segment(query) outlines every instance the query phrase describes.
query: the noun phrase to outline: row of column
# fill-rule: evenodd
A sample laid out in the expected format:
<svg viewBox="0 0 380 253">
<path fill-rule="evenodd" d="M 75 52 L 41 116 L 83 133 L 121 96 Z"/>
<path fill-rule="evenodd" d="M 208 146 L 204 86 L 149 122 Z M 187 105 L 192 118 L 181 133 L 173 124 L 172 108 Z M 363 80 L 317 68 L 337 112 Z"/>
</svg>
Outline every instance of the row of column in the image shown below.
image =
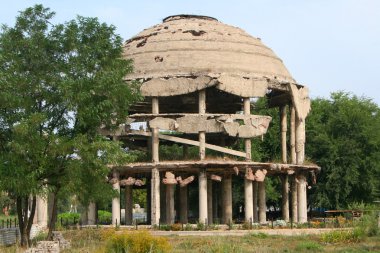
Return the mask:
<svg viewBox="0 0 380 253">
<path fill-rule="evenodd" d="M 221 194 L 217 194 L 213 189 L 212 179 L 208 178 L 206 171 L 199 172 L 198 182 L 199 186 L 199 223 L 213 223 L 218 215 L 217 208 L 219 204 L 214 202 L 214 197 L 222 195 L 221 204 L 221 222 L 226 224 L 232 222 L 232 174 L 226 174 L 221 183 Z M 247 221 L 255 222 L 266 223 L 266 210 L 265 187 L 264 182 L 253 182 L 251 195 L 252 197 L 252 216 Z M 165 208 L 161 208 L 165 212 L 164 216 L 166 224 L 173 224 L 175 221 L 175 205 L 174 201 L 175 185 L 167 184 L 163 190 L 165 192 L 163 202 L 158 199 L 159 203 L 164 203 Z M 179 221 L 184 224 L 188 223 L 188 186 L 179 187 Z M 132 186 L 126 186 L 125 193 L 125 221 L 127 225 L 132 224 Z M 116 196 L 112 201 L 112 224 L 116 225 L 120 223 L 121 218 L 120 211 L 120 197 Z M 119 175 L 116 170 L 113 175 L 114 177 L 113 189 L 117 190 L 120 194 Z M 161 215 L 158 219 L 158 223 L 154 223 L 153 218 L 151 221 L 153 225 L 157 225 L 160 221 Z M 160 181 L 160 175 L 154 179 Z M 151 218 L 154 215 L 152 207 L 151 212 Z M 160 192 L 159 188 L 156 197 Z M 151 192 L 151 198 L 154 196 Z"/>
<path fill-rule="evenodd" d="M 306 193 L 307 185 L 306 172 L 299 171 L 290 176 L 286 175 L 281 175 L 282 187 L 282 216 L 285 221 L 289 221 L 290 217 L 289 212 L 290 208 L 292 212 L 292 221 L 302 223 L 307 222 L 307 191 Z M 294 106 L 290 106 L 290 155 L 292 164 L 302 165 L 304 163 L 305 149 L 305 119 L 302 120 L 297 117 Z M 286 106 L 281 106 L 280 111 L 281 137 L 281 149 L 282 163 L 287 164 L 287 115 Z M 290 187 L 290 193 L 291 203 L 289 206 L 289 189 Z M 291 182 L 289 187 L 289 177 Z"/>
</svg>

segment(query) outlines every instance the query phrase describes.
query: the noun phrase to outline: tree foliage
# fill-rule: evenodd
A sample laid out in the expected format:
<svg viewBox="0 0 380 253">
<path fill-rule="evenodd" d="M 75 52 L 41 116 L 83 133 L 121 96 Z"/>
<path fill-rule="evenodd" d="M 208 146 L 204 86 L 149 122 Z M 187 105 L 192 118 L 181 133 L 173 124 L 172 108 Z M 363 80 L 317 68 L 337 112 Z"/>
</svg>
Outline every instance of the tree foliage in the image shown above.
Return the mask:
<svg viewBox="0 0 380 253">
<path fill-rule="evenodd" d="M 41 5 L 37 5 L 19 13 L 14 27 L 3 26 L 0 35 L 0 133 L 1 147 L 0 164 L 0 187 L 18 198 L 19 218 L 31 225 L 34 210 L 29 221 L 25 210 L 29 208 L 27 199 L 31 195 L 35 196 L 52 192 L 56 199 L 61 194 L 72 192 L 81 192 L 80 199 L 85 203 L 101 199 L 112 191 L 105 178 L 109 171 L 106 164 L 124 162 L 130 159 L 116 142 L 111 142 L 98 134 L 98 129 L 104 126 L 112 129 L 123 123 L 127 115 L 129 105 L 139 98 L 137 90 L 133 84 L 127 85 L 123 79 L 132 69 L 132 63 L 122 58 L 122 38 L 115 33 L 115 27 L 99 22 L 97 18 L 79 17 L 63 24 L 52 24 L 53 12 Z"/>
<path fill-rule="evenodd" d="M 379 177 L 380 173 L 380 107 L 367 98 L 354 96 L 348 93 L 341 92 L 333 93 L 330 99 L 323 99 L 319 98 L 312 101 L 312 111 L 306 122 L 307 140 L 306 153 L 309 158 L 317 163 L 322 169 L 318 177 L 318 182 L 312 191 L 311 197 L 314 205 L 329 208 L 339 208 L 346 207 L 350 203 L 363 201 L 369 203 L 380 197 L 379 193 L 380 185 Z"/>
</svg>

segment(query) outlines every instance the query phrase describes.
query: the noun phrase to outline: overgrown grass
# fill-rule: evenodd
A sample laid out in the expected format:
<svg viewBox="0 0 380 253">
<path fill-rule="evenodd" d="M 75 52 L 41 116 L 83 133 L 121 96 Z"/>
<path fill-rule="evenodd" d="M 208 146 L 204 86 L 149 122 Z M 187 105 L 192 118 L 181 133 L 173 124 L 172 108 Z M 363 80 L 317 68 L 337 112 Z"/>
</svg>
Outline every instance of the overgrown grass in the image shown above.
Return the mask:
<svg viewBox="0 0 380 253">
<path fill-rule="evenodd" d="M 228 252 L 236 252 L 240 253 L 253 252 L 348 252 L 380 252 L 380 235 L 365 237 L 359 240 L 354 240 L 356 235 L 351 234 L 352 230 L 339 230 L 323 235 L 286 236 L 276 235 L 268 235 L 258 230 L 243 236 L 184 236 L 169 236 L 164 238 L 173 248 L 160 251 L 176 253 L 183 252 L 189 253 Z M 71 242 L 72 248 L 64 251 L 61 253 L 98 252 L 119 252 L 109 245 L 125 245 L 124 243 L 131 239 L 111 239 L 117 235 L 128 234 L 129 238 L 140 238 L 135 244 L 137 248 L 145 249 L 139 252 L 151 252 L 152 239 L 156 241 L 157 237 L 149 235 L 139 235 L 140 231 L 135 231 L 117 230 L 113 228 L 88 229 L 78 230 L 69 230 L 63 231 L 63 236 Z M 0 252 L 10 253 L 23 252 L 20 248 L 14 247 L 0 248 Z"/>
<path fill-rule="evenodd" d="M 364 238 L 361 234 L 357 232 L 358 231 L 354 229 L 352 230 L 340 230 L 328 232 L 321 235 L 321 241 L 325 243 L 356 243 L 362 241 Z"/>
<path fill-rule="evenodd" d="M 295 249 L 300 252 L 319 252 L 323 250 L 323 246 L 318 243 L 314 241 L 304 241 L 299 243 L 298 243 Z"/>
</svg>

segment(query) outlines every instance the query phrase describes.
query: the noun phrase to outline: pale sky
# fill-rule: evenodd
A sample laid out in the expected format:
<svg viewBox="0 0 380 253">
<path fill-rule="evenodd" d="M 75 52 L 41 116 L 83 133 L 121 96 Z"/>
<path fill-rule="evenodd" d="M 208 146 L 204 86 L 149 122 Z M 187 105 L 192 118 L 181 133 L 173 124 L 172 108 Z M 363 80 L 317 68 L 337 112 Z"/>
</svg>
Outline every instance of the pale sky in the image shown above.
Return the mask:
<svg viewBox="0 0 380 253">
<path fill-rule="evenodd" d="M 380 34 L 380 0 L 264 0 L 208 0 L 140 0 L 136 1 L 120 0 L 97 1 L 79 0 L 52 0 L 48 1 L 20 0 L 0 0 L 0 23 L 13 26 L 15 18 L 19 11 L 38 3 L 50 8 L 57 13 L 54 21 L 58 23 L 73 19 L 77 15 L 89 17 L 97 17 L 102 21 L 116 26 L 119 34 L 126 40 L 144 29 L 161 22 L 167 16 L 178 14 L 194 14 L 211 16 L 227 24 L 239 27 L 255 37 L 260 37 L 263 43 L 270 47 L 283 61 L 297 82 L 308 86 L 312 97 L 328 97 L 331 92 L 341 90 L 348 91 L 360 96 L 371 98 L 380 105 Z"/>
</svg>

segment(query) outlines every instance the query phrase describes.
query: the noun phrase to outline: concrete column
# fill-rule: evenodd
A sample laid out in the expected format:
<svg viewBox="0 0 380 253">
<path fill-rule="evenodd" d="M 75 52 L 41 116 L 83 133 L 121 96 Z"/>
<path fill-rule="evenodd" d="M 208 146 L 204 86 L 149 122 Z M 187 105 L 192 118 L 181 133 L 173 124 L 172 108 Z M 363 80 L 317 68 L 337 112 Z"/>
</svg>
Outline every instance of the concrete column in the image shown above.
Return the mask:
<svg viewBox="0 0 380 253">
<path fill-rule="evenodd" d="M 244 181 L 244 186 L 245 212 L 245 219 L 248 223 L 253 221 L 253 190 L 252 181 L 245 178 Z M 252 139 L 248 138 L 244 140 L 245 142 L 246 161 L 251 161 L 251 140 Z M 243 101 L 243 107 L 244 115 L 250 115 L 250 98 L 244 98 Z M 246 172 L 247 174 L 248 169 L 247 167 Z"/>
<path fill-rule="evenodd" d="M 171 184 L 167 184 L 166 187 L 166 221 L 168 225 L 174 224 L 175 220 L 175 214 L 174 201 L 175 185 Z"/>
<path fill-rule="evenodd" d="M 125 224 L 128 225 L 132 225 L 133 223 L 133 195 L 132 186 L 130 185 L 126 185 L 125 188 Z"/>
<path fill-rule="evenodd" d="M 206 90 L 204 89 L 199 91 L 198 104 L 199 102 L 199 114 L 201 114 L 201 115 L 206 113 Z M 205 158 L 205 152 L 206 154 L 205 147 L 205 141 L 206 143 L 205 133 L 206 132 L 202 131 L 200 132 L 199 133 L 199 143 L 200 141 L 199 152 L 200 160 L 206 159 Z"/>
<path fill-rule="evenodd" d="M 252 181 L 245 179 L 244 181 L 245 199 L 245 220 L 248 222 L 253 222 L 254 217 L 253 216 L 253 186 Z"/>
<path fill-rule="evenodd" d="M 95 225 L 96 223 L 96 204 L 94 202 L 90 202 L 87 209 L 87 225 Z"/>
<path fill-rule="evenodd" d="M 151 191 L 151 225 L 158 225 L 160 221 L 160 179 L 159 172 L 157 168 L 152 168 Z M 152 128 L 152 163 L 159 163 L 159 137 L 158 139 L 159 129 L 157 128 Z M 152 97 L 152 114 L 159 114 L 159 102 L 158 97 Z"/>
<path fill-rule="evenodd" d="M 160 177 L 159 172 L 157 168 L 153 168 L 152 170 L 151 189 L 151 224 L 154 225 L 158 225 L 160 221 Z"/>
<path fill-rule="evenodd" d="M 258 183 L 259 182 L 255 181 L 253 183 L 253 221 L 256 223 L 258 223 Z"/>
<path fill-rule="evenodd" d="M 291 162 L 292 164 L 296 164 L 297 163 L 296 154 L 296 150 L 295 145 L 296 147 L 295 141 L 296 143 L 295 130 L 295 123 L 296 119 L 295 110 L 294 106 L 291 106 L 290 113 L 290 138 Z"/>
<path fill-rule="evenodd" d="M 147 224 L 151 224 L 151 179 L 152 178 L 148 177 L 146 179 L 146 208 L 147 220 Z"/>
<path fill-rule="evenodd" d="M 291 188 L 291 203 L 292 217 L 292 221 L 296 223 L 298 222 L 298 196 L 297 189 L 298 189 L 296 176 L 294 175 L 292 175 Z"/>
<path fill-rule="evenodd" d="M 48 203 L 47 199 L 39 196 L 37 196 L 36 201 L 37 222 L 38 225 L 45 228 L 48 224 Z"/>
<path fill-rule="evenodd" d="M 232 177 L 230 174 L 226 174 L 223 179 L 222 181 L 223 193 L 223 223 L 225 224 L 229 224 L 227 223 L 232 222 Z"/>
<path fill-rule="evenodd" d="M 305 149 L 305 124 L 304 120 L 302 121 L 296 117 L 296 158 L 297 164 L 299 164 L 300 165 L 304 163 Z"/>
<path fill-rule="evenodd" d="M 112 225 L 120 225 L 121 218 L 120 211 L 120 191 L 119 176 L 119 172 L 115 170 L 113 173 L 113 177 L 114 181 L 113 186 L 112 184 L 113 189 L 117 191 L 118 195 L 112 199 Z"/>
<path fill-rule="evenodd" d="M 207 199 L 208 215 L 207 214 L 208 220 L 208 224 L 212 224 L 213 222 L 213 192 L 212 181 L 213 180 L 209 179 L 207 181 Z"/>
<path fill-rule="evenodd" d="M 298 222 L 301 223 L 306 223 L 307 221 L 307 195 L 306 191 L 307 185 L 306 177 L 304 173 L 300 173 L 297 177 L 298 181 L 298 190 L 297 188 L 298 194 Z"/>
<path fill-rule="evenodd" d="M 220 223 L 220 215 L 218 213 L 218 209 L 219 209 L 218 205 L 220 197 L 220 193 L 219 188 L 220 188 L 218 183 L 214 183 L 212 188 L 213 192 L 212 208 L 213 212 L 213 223 Z"/>
<path fill-rule="evenodd" d="M 260 224 L 264 224 L 267 222 L 266 219 L 266 197 L 265 186 L 265 182 L 258 182 L 258 193 L 259 211 L 259 222 Z"/>
<path fill-rule="evenodd" d="M 199 222 L 202 223 L 206 223 L 208 219 L 207 214 L 208 216 L 207 199 L 207 177 L 206 172 L 205 170 L 201 170 L 199 173 L 199 218 Z"/>
<path fill-rule="evenodd" d="M 282 219 L 286 221 L 287 222 L 289 222 L 289 186 L 288 175 L 281 175 L 282 187 Z"/>
<path fill-rule="evenodd" d="M 179 192 L 180 212 L 180 222 L 183 224 L 187 224 L 188 222 L 188 186 L 184 186 L 179 188 Z"/>
<path fill-rule="evenodd" d="M 281 132 L 281 139 L 282 163 L 286 164 L 287 162 L 287 115 L 286 106 L 282 106 L 281 108 L 280 106 L 280 114 Z"/>
<path fill-rule="evenodd" d="M 164 178 L 165 173 L 160 173 L 161 182 L 160 183 L 160 212 L 162 215 L 160 216 L 160 220 L 161 224 L 166 224 L 167 222 L 166 216 L 167 218 L 166 212 L 167 208 L 166 197 L 166 185 L 162 183 L 162 178 Z"/>
</svg>

